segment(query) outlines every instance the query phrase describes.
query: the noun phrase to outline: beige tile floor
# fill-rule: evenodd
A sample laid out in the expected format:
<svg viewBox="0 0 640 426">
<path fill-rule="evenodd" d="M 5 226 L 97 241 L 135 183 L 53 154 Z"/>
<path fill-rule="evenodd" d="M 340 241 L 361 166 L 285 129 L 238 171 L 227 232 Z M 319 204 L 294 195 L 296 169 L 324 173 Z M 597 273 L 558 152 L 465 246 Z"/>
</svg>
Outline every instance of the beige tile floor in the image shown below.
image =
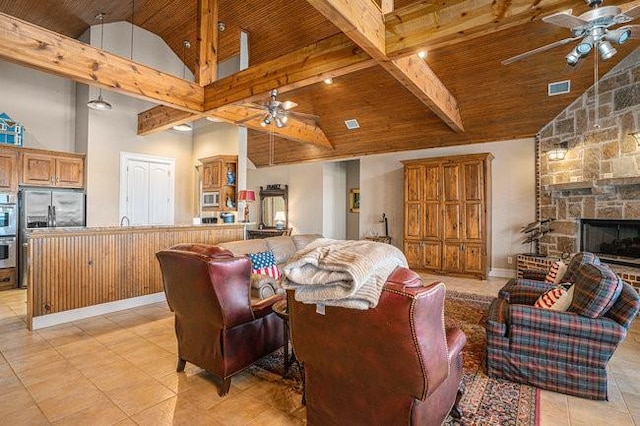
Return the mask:
<svg viewBox="0 0 640 426">
<path fill-rule="evenodd" d="M 165 303 L 156 304 L 30 332 L 25 327 L 26 294 L 24 290 L 0 291 L 0 425 L 200 425 L 304 425 L 304 411 L 297 394 L 279 385 L 277 376 L 268 374 L 257 377 L 247 372 L 234 377 L 228 397 L 220 398 L 212 378 L 198 368 L 188 364 L 184 374 L 175 373 L 176 349 L 172 317 Z M 610 402 L 595 402 L 549 392 L 541 392 L 541 425 L 625 425 L 640 424 L 640 326 L 637 321 L 631 332 L 610 363 Z M 487 281 L 425 275 L 425 281 L 442 279 L 450 289 L 479 294 L 495 295 L 506 280 L 494 279 Z"/>
</svg>

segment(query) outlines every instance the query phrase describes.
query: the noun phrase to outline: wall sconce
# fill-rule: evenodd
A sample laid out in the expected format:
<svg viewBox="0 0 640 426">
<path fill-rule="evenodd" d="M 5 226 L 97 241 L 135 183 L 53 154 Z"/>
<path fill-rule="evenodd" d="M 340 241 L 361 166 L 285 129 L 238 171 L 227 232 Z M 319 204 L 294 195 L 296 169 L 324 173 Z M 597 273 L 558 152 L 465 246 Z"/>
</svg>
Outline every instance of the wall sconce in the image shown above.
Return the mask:
<svg viewBox="0 0 640 426">
<path fill-rule="evenodd" d="M 567 151 L 568 143 L 566 142 L 561 142 L 557 147 L 547 152 L 548 159 L 551 161 L 555 161 L 562 160 L 565 158 Z"/>
<path fill-rule="evenodd" d="M 637 145 L 640 146 L 640 131 L 636 131 L 636 132 L 631 133 L 631 137 L 632 135 L 636 141 Z"/>
</svg>

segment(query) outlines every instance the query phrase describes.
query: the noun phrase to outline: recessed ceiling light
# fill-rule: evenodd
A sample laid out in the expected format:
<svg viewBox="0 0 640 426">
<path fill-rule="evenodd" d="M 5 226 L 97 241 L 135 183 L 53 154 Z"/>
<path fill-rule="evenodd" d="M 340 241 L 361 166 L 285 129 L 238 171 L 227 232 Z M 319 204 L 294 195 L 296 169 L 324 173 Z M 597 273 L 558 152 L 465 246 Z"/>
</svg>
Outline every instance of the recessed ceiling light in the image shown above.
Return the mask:
<svg viewBox="0 0 640 426">
<path fill-rule="evenodd" d="M 328 85 L 332 84 L 333 83 L 333 79 L 331 77 L 327 77 L 329 78 L 324 79 L 324 83 Z"/>
<path fill-rule="evenodd" d="M 183 123 L 173 126 L 173 128 L 174 130 L 182 132 L 188 132 L 192 131 L 192 127 L 191 124 L 187 123 Z"/>
<path fill-rule="evenodd" d="M 358 121 L 355 119 L 348 119 L 350 120 L 346 120 L 345 123 L 346 127 L 350 130 L 352 130 L 360 128 Z"/>
<path fill-rule="evenodd" d="M 427 56 L 427 51 L 420 51 L 419 50 L 418 55 L 421 59 L 425 59 Z"/>
</svg>

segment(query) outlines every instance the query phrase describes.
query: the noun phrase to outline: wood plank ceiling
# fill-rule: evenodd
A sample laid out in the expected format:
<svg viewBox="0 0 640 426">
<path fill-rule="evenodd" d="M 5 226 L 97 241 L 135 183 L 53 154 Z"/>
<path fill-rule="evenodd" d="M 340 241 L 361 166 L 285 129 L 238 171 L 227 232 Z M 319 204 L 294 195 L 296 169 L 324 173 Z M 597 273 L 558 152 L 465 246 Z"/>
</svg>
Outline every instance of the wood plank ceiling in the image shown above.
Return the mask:
<svg viewBox="0 0 640 426">
<path fill-rule="evenodd" d="M 335 78 L 332 85 L 318 83 L 291 90 L 281 97 L 299 103 L 296 111 L 319 115 L 321 127 L 334 149 L 297 142 L 253 130 L 249 131 L 249 158 L 258 166 L 269 165 L 271 139 L 274 145 L 274 164 L 347 157 L 386 152 L 530 137 L 591 85 L 593 77 L 591 61 L 576 69 L 567 69 L 564 58 L 570 47 L 561 47 L 508 66 L 501 65 L 500 60 L 568 36 L 568 31 L 540 22 L 537 15 L 534 22 L 512 26 L 484 36 L 491 28 L 480 31 L 477 37 L 471 38 L 464 32 L 454 33 L 436 43 L 436 47 L 429 51 L 426 63 L 457 101 L 465 131 L 455 132 L 381 66 L 374 66 Z M 131 20 L 132 15 L 135 24 L 158 35 L 181 57 L 183 40 L 190 40 L 194 46 L 197 34 L 196 0 L 0 0 L 0 11 L 75 39 L 94 23 L 97 13 L 106 12 L 105 22 Z M 219 20 L 225 22 L 226 30 L 219 34 L 219 62 L 238 54 L 240 28 L 250 33 L 250 63 L 253 67 L 342 32 L 305 0 L 243 0 L 219 0 Z M 571 79 L 572 93 L 548 98 L 546 92 L 548 82 Z M 618 54 L 600 66 L 602 75 L 639 45 L 632 42 L 617 48 Z M 413 0 L 395 0 L 395 9 L 414 6 L 440 8 L 444 2 L 428 2 Z M 493 1 L 497 19 L 506 20 L 514 13 L 509 6 L 513 2 Z M 577 14 L 587 11 L 583 1 L 564 2 Z M 186 65 L 194 71 L 196 49 L 190 49 L 185 58 Z M 348 131 L 343 121 L 354 118 L 360 122 L 360 130 Z M 446 1 L 446 7 L 469 3 L 462 0 Z M 607 1 L 605 5 L 625 5 L 630 1 Z M 544 11 L 537 1 L 531 1 L 531 7 Z M 396 40 L 394 46 L 401 50 L 401 41 Z M 396 18 L 393 13 L 387 16 L 388 22 Z M 458 19 L 450 16 L 441 19 Z"/>
</svg>

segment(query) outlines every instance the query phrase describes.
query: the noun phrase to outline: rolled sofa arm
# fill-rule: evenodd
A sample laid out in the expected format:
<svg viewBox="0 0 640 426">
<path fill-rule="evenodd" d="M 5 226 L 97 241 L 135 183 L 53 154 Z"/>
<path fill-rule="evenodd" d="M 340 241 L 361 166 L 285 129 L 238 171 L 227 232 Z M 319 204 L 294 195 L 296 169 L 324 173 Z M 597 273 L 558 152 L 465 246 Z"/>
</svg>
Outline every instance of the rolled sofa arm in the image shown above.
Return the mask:
<svg viewBox="0 0 640 426">
<path fill-rule="evenodd" d="M 258 274 L 252 273 L 250 277 L 251 287 L 257 294 L 260 299 L 264 299 L 276 294 L 279 287 L 278 282 L 273 278 L 267 275 L 262 274 Z"/>
</svg>

